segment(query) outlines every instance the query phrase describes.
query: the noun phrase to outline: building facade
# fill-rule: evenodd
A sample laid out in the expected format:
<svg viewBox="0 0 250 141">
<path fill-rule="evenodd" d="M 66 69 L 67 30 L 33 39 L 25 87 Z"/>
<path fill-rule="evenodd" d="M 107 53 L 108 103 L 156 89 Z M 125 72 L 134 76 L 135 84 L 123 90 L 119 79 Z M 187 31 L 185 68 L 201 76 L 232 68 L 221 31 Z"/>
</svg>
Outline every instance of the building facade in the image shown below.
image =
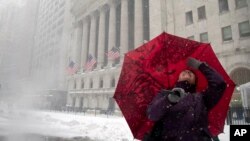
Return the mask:
<svg viewBox="0 0 250 141">
<path fill-rule="evenodd" d="M 144 42 L 152 39 L 164 31 L 179 36 L 198 41 L 211 43 L 215 52 L 223 66 L 237 84 L 240 85 L 250 81 L 250 45 L 250 32 L 249 17 L 250 13 L 249 8 L 250 4 L 250 0 L 219 0 L 209 1 L 205 0 L 201 1 L 191 0 L 102 0 L 104 1 L 91 0 L 85 1 L 77 0 L 72 2 L 71 12 L 75 18 L 71 32 L 70 51 L 69 55 L 80 66 L 80 70 L 76 74 L 68 76 L 68 92 L 67 105 L 82 109 L 99 109 L 103 110 L 114 109 L 118 109 L 112 98 L 120 74 L 124 53 L 142 45 Z M 109 59 L 105 54 L 114 47 L 120 48 L 120 58 L 115 61 Z M 91 71 L 85 71 L 84 66 L 88 60 L 89 53 L 95 57 L 97 62 Z"/>
<path fill-rule="evenodd" d="M 65 79 L 67 58 L 66 55 L 68 45 L 69 34 L 69 30 L 71 23 L 72 17 L 69 11 L 70 7 L 70 1 L 66 0 L 40 0 L 39 3 L 38 11 L 37 24 L 35 37 L 35 43 L 33 48 L 32 57 L 31 68 L 32 80 L 37 86 L 38 91 L 51 90 L 66 91 L 66 83 Z"/>
<path fill-rule="evenodd" d="M 249 46 L 250 40 L 250 26 L 249 22 L 250 18 L 250 10 L 249 12 L 250 0 L 226 0 L 204 1 L 184 0 L 186 1 L 176 0 L 174 1 L 170 0 L 166 0 L 166 13 L 171 13 L 166 15 L 166 30 L 170 33 L 198 41 L 211 43 L 212 47 L 224 68 L 234 81 L 236 83 L 237 87 L 250 81 L 250 50 Z M 239 88 L 235 90 L 235 95 L 240 95 Z M 244 97 L 250 102 L 250 97 Z"/>
</svg>

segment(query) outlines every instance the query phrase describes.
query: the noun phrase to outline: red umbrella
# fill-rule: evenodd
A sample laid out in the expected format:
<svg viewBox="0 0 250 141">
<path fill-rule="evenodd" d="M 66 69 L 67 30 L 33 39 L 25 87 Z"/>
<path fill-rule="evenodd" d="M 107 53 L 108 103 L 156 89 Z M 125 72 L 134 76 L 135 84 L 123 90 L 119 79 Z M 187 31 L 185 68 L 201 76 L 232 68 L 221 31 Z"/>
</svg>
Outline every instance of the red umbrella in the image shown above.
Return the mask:
<svg viewBox="0 0 250 141">
<path fill-rule="evenodd" d="M 150 131 L 154 124 L 153 122 L 148 119 L 146 114 L 147 106 L 160 89 L 163 88 L 169 89 L 173 88 L 178 78 L 179 74 L 182 70 L 187 69 L 186 61 L 189 56 L 205 62 L 211 66 L 222 75 L 227 84 L 227 87 L 220 101 L 209 113 L 209 128 L 213 136 L 215 136 L 223 132 L 224 125 L 230 101 L 235 85 L 223 68 L 212 49 L 211 44 L 202 43 L 171 35 L 164 32 L 147 43 L 125 54 L 124 61 L 114 97 L 120 108 L 135 138 L 142 139 L 145 133 Z M 196 74 L 198 78 L 197 91 L 204 90 L 207 86 L 207 81 L 203 75 L 197 70 Z"/>
</svg>

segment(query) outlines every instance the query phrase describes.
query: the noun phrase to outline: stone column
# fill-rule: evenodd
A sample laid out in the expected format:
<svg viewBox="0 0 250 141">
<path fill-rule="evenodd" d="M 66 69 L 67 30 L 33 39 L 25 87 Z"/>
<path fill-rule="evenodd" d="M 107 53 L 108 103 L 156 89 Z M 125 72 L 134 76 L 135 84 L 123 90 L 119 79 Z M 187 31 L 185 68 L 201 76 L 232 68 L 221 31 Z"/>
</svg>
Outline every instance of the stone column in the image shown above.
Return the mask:
<svg viewBox="0 0 250 141">
<path fill-rule="evenodd" d="M 143 5 L 142 0 L 135 0 L 135 17 L 134 22 L 135 20 L 134 27 L 135 25 L 134 32 L 134 39 L 135 37 L 134 44 L 134 48 L 135 48 L 143 44 Z"/>
<path fill-rule="evenodd" d="M 89 49 L 88 44 L 88 38 L 89 40 L 88 35 L 89 27 L 88 29 L 89 25 L 89 18 L 87 17 L 83 19 L 83 31 L 82 40 L 82 44 L 81 59 L 81 65 L 80 63 L 81 67 L 81 72 L 83 72 L 84 66 L 86 62 L 88 54 L 88 47 Z"/>
<path fill-rule="evenodd" d="M 99 27 L 98 43 L 98 54 L 97 61 L 98 59 L 97 64 L 98 62 L 97 67 L 99 69 L 101 69 L 103 67 L 105 54 L 106 53 L 105 50 L 105 20 L 106 12 L 108 8 L 109 7 L 105 6 L 101 8 L 99 12 L 100 12 Z"/>
<path fill-rule="evenodd" d="M 125 54 L 128 50 L 128 45 L 129 47 L 128 40 L 128 25 L 129 27 L 128 21 L 129 23 L 128 18 L 128 0 L 121 0 L 121 22 L 120 43 L 120 61 L 121 59 L 120 63 L 122 64 L 124 56 L 124 52 Z"/>
<path fill-rule="evenodd" d="M 74 60 L 76 64 L 80 67 L 81 58 L 81 54 L 82 40 L 82 21 L 79 21 L 75 24 L 76 28 L 76 41 L 74 53 Z"/>
<path fill-rule="evenodd" d="M 149 31 L 150 33 L 150 37 L 148 38 L 152 39 L 164 31 L 164 30 L 173 34 L 175 33 L 171 32 L 174 30 L 173 13 L 173 6 L 172 2 L 175 0 L 161 0 L 156 2 L 151 0 L 149 2 L 150 7 L 149 10 L 149 25 L 151 30 Z M 165 27 L 169 26 L 168 27 L 168 28 Z M 158 10 L 161 9 L 163 10 Z"/>
<path fill-rule="evenodd" d="M 96 32 L 97 16 L 97 12 L 95 12 L 91 14 L 90 33 L 90 37 L 89 50 L 89 54 L 90 54 L 95 57 L 96 57 L 95 55 L 96 47 L 95 49 L 96 45 Z"/>
<path fill-rule="evenodd" d="M 109 32 L 108 36 L 109 34 L 108 41 L 108 50 L 109 52 L 112 48 L 116 46 L 116 11 L 117 1 L 115 0 L 111 0 L 109 4 L 110 8 L 109 23 Z M 113 62 L 113 60 L 108 60 L 108 66 L 111 66 Z"/>
<path fill-rule="evenodd" d="M 73 25 L 71 31 L 72 29 L 71 33 L 70 42 L 70 53 L 69 57 L 71 57 L 68 59 L 75 61 L 74 58 L 75 60 L 75 52 L 76 48 L 75 50 L 76 46 L 76 27 L 77 26 Z"/>
</svg>

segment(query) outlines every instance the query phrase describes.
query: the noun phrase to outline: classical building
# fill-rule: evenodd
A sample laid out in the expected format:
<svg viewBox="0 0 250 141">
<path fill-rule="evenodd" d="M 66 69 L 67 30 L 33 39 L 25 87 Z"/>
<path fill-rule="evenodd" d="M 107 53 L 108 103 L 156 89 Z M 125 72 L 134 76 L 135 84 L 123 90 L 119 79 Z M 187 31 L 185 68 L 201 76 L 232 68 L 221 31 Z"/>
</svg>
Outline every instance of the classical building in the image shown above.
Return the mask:
<svg viewBox="0 0 250 141">
<path fill-rule="evenodd" d="M 235 81 L 238 86 L 250 81 L 250 32 L 249 17 L 250 13 L 249 8 L 250 4 L 248 0 L 217 0 L 211 1 L 205 0 L 201 1 L 191 0 L 104 0 L 100 1 L 96 0 L 76 0 L 72 2 L 71 11 L 75 18 L 71 32 L 71 40 L 70 45 L 71 51 L 68 55 L 80 66 L 80 70 L 76 74 L 68 76 L 68 98 L 67 102 L 69 106 L 87 109 L 99 109 L 104 110 L 117 108 L 112 98 L 120 73 L 124 53 L 141 45 L 146 41 L 150 40 L 159 34 L 164 31 L 176 35 L 198 41 L 211 43 L 215 52 L 223 66 Z M 114 47 L 120 48 L 120 58 L 115 61 L 109 60 L 105 54 Z M 86 71 L 83 64 L 86 64 L 89 54 L 93 55 L 97 62 L 91 71 Z"/>
</svg>

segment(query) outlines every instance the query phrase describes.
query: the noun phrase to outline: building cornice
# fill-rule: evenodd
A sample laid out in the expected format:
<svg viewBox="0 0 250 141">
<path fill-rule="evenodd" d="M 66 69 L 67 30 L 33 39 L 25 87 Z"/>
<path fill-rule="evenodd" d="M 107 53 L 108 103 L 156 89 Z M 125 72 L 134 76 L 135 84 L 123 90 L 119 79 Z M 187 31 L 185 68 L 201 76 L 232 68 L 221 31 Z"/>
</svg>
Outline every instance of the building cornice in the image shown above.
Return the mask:
<svg viewBox="0 0 250 141">
<path fill-rule="evenodd" d="M 74 1 L 71 8 L 71 12 L 76 18 L 77 19 L 82 18 L 80 17 L 84 17 L 90 14 L 94 11 L 98 10 L 101 7 L 107 3 L 108 3 L 109 0 L 83 0 L 85 1 L 81 0 L 77 0 L 75 1 Z"/>
<path fill-rule="evenodd" d="M 221 57 L 227 57 L 235 55 L 242 54 L 250 53 L 250 48 L 248 47 L 244 48 L 237 48 L 233 50 L 224 51 L 222 52 L 216 53 L 216 56 L 220 58 Z"/>
<path fill-rule="evenodd" d="M 88 89 L 74 90 L 69 90 L 68 93 L 71 94 L 92 94 L 90 95 L 95 94 L 101 94 L 101 95 L 105 93 L 108 94 L 112 93 L 113 94 L 115 90 L 115 88 L 95 88 L 93 89 Z"/>
</svg>

